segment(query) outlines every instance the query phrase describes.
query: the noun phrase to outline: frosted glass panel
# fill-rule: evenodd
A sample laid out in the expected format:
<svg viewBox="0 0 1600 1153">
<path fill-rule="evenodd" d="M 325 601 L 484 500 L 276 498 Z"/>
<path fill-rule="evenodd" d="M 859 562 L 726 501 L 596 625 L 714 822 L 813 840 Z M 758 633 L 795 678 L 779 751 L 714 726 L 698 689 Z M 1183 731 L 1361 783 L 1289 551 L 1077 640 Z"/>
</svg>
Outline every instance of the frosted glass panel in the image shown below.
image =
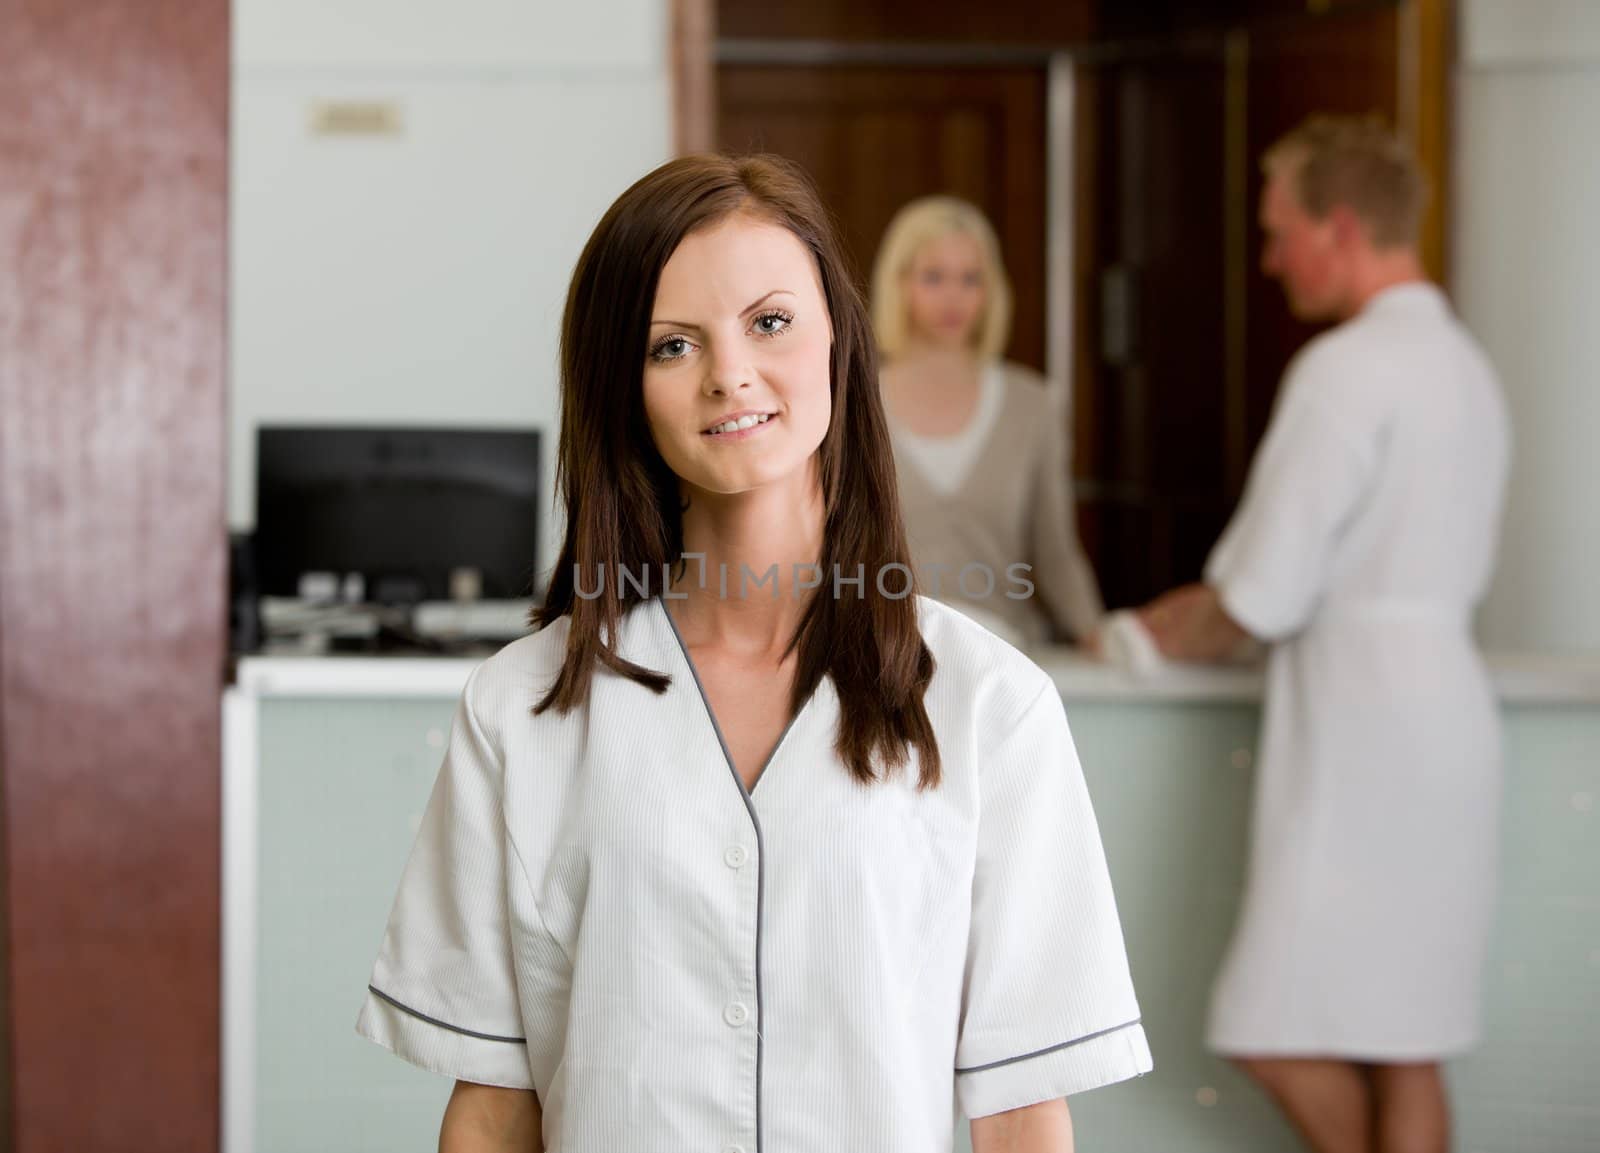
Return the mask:
<svg viewBox="0 0 1600 1153">
<path fill-rule="evenodd" d="M 260 852 L 257 1110 L 257 1153 L 433 1151 L 449 1082 L 413 1068 L 354 1034 L 353 1025 L 398 879 L 440 759 L 454 700 L 266 699 L 260 707 Z M 1103 1153 L 1271 1153 L 1296 1147 L 1287 1128 L 1254 1085 L 1205 1051 L 1200 1041 L 1210 987 L 1234 920 L 1244 863 L 1257 717 L 1251 705 L 1134 701 L 1067 704 L 1101 828 L 1156 1068 L 1149 1076 L 1071 1098 L 1078 1148 Z M 1600 708 L 1515 706 L 1507 710 L 1508 763 L 1502 899 L 1486 988 L 1486 1044 L 1450 1069 L 1461 1149 L 1593 1150 L 1600 1123 L 1593 1074 L 1600 1057 L 1600 844 L 1595 803 L 1600 787 Z M 955 1148 L 968 1150 L 965 1121 L 957 1125 Z"/>
</svg>

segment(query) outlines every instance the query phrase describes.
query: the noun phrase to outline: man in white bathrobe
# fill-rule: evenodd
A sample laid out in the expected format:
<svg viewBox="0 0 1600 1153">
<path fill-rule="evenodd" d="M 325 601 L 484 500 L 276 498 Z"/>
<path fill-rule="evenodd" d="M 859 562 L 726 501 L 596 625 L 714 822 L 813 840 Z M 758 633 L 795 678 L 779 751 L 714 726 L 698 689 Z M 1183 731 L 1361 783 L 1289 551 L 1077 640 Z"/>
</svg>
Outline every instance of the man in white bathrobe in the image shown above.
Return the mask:
<svg viewBox="0 0 1600 1153">
<path fill-rule="evenodd" d="M 1163 654 L 1177 660 L 1218 659 L 1250 636 L 1271 646 L 1245 900 L 1213 996 L 1206 1041 L 1262 1084 L 1317 1153 L 1447 1153 L 1450 1123 L 1440 1063 L 1478 1040 L 1480 978 L 1495 895 L 1500 771 L 1499 710 L 1470 629 L 1492 571 L 1508 460 L 1508 433 L 1501 391 L 1484 355 L 1424 273 L 1415 244 L 1425 185 L 1409 151 L 1378 125 L 1320 118 L 1291 133 L 1264 157 L 1262 271 L 1281 281 L 1293 311 L 1305 319 L 1338 321 L 1296 355 L 1286 374 L 1240 506 L 1205 566 L 1204 582 L 1171 592 L 1140 612 Z"/>
</svg>

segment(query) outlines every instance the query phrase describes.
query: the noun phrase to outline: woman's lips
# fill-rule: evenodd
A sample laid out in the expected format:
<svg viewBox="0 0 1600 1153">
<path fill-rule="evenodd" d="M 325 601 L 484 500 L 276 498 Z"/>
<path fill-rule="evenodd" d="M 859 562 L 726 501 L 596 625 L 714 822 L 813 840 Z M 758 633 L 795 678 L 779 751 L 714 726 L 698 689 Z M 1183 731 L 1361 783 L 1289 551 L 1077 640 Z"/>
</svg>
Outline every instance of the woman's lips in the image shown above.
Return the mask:
<svg viewBox="0 0 1600 1153">
<path fill-rule="evenodd" d="M 713 430 L 708 430 L 702 433 L 705 438 L 721 441 L 730 441 L 748 439 L 775 423 L 778 418 L 775 414 L 765 414 L 765 419 L 744 428 L 738 428 L 726 431 L 714 431 L 727 421 L 720 422 Z"/>
</svg>

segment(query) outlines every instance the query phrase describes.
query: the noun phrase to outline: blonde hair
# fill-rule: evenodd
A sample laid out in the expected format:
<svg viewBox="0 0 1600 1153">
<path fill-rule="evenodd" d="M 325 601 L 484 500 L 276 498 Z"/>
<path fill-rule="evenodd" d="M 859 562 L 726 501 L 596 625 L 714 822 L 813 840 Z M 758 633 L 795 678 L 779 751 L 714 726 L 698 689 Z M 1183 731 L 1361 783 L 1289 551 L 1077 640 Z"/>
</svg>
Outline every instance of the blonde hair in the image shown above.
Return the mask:
<svg viewBox="0 0 1600 1153">
<path fill-rule="evenodd" d="M 908 203 L 896 213 L 887 228 L 876 258 L 871 285 L 871 320 L 880 351 L 886 359 L 902 353 L 909 339 L 909 318 L 902 281 L 919 251 L 929 242 L 956 232 L 975 239 L 982 255 L 985 302 L 973 341 L 978 354 L 986 359 L 999 359 L 1010 338 L 1011 292 L 995 231 L 979 208 L 966 201 L 950 196 L 927 196 Z"/>
<path fill-rule="evenodd" d="M 1373 246 L 1381 248 L 1415 245 L 1428 195 L 1427 181 L 1409 145 L 1387 129 L 1379 118 L 1314 116 L 1281 138 L 1262 155 L 1262 168 L 1269 176 L 1280 171 L 1291 174 L 1301 206 L 1314 218 L 1324 219 L 1335 206 L 1342 205 L 1353 211 L 1367 227 Z"/>
</svg>

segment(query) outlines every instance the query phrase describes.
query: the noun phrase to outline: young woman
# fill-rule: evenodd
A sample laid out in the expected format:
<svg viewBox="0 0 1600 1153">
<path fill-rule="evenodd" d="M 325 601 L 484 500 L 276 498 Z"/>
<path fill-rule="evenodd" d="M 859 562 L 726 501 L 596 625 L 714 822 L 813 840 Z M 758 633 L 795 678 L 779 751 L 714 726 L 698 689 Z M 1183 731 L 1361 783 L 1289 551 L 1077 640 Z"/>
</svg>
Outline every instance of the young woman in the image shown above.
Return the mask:
<svg viewBox="0 0 1600 1153">
<path fill-rule="evenodd" d="M 1059 696 L 1042 670 L 963 616 L 904 591 L 907 573 L 892 465 L 865 313 L 810 184 L 784 161 L 700 156 L 667 163 L 626 191 L 596 227 L 574 274 L 563 325 L 560 464 L 567 537 L 536 631 L 479 666 L 465 688 L 442 769 L 389 922 L 357 1029 L 402 1057 L 458 1081 L 442 1126 L 444 1151 L 696 1149 L 766 1153 L 950 1150 L 955 1106 L 968 1114 L 976 1151 L 1071 1149 L 1065 1096 L 1151 1068 L 1098 833 Z"/>
<path fill-rule="evenodd" d="M 1001 359 L 1010 331 L 1010 291 L 993 228 L 977 208 L 957 198 L 938 196 L 915 200 L 896 213 L 881 243 L 873 278 L 872 316 L 880 351 L 887 361 L 882 375 L 912 556 L 926 587 L 1015 643 L 1034 644 L 1055 640 L 1094 644 L 1104 610 L 1097 581 L 1078 541 L 1068 462 L 1066 389 L 1046 383 L 1035 371 Z M 1006 572 L 1016 562 L 1031 566 L 1032 595 Z"/>
</svg>

